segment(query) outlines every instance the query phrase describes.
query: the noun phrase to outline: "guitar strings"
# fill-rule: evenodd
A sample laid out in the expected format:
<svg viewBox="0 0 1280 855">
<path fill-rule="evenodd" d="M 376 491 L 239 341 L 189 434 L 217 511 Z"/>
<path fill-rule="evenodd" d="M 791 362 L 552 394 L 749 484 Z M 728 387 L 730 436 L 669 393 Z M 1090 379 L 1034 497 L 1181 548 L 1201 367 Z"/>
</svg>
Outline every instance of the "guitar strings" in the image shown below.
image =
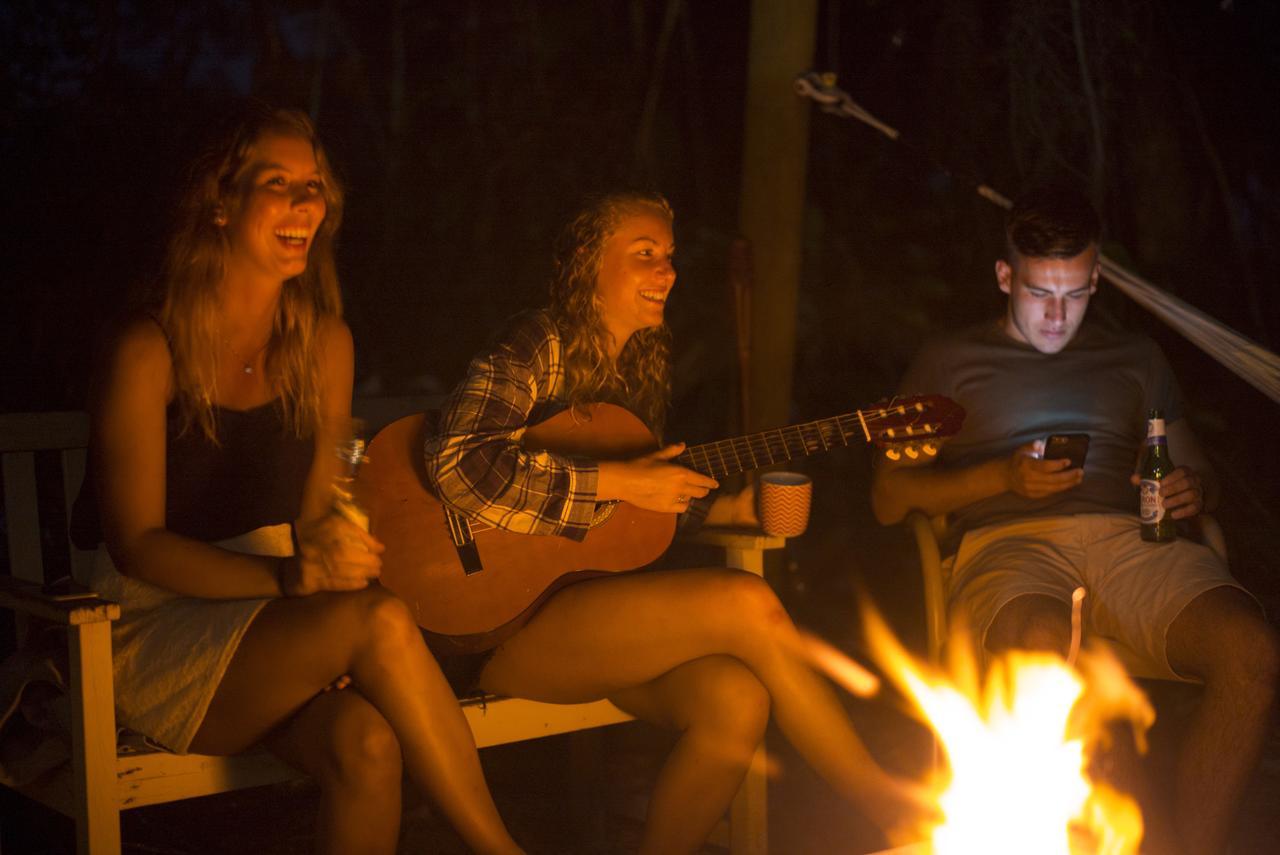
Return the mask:
<svg viewBox="0 0 1280 855">
<path fill-rule="evenodd" d="M 835 444 L 843 447 L 849 445 L 849 435 L 861 435 L 860 423 L 874 424 L 915 414 L 922 418 L 927 415 L 919 403 L 912 407 L 890 401 L 885 406 L 761 432 L 748 436 L 714 442 L 692 447 L 681 455 L 695 461 L 700 455 L 702 459 L 701 469 L 713 475 L 726 475 L 828 450 Z M 932 437 L 941 425 L 909 421 L 903 426 L 907 440 Z M 749 455 L 751 466 L 745 465 L 743 454 Z M 791 439 L 798 443 L 798 450 L 793 452 Z"/>
</svg>

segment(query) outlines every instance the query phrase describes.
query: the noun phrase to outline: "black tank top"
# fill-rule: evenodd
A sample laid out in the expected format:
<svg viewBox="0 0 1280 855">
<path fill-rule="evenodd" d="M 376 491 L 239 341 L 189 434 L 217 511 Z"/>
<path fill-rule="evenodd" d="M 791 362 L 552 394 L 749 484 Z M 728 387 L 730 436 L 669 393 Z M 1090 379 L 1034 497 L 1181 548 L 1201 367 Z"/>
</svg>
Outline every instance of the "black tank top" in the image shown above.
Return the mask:
<svg viewBox="0 0 1280 855">
<path fill-rule="evenodd" d="M 292 522 L 299 516 L 304 487 L 314 454 L 313 438 L 300 439 L 285 430 L 278 399 L 245 411 L 214 407 L 220 446 L 211 443 L 197 426 L 180 434 L 180 421 L 175 404 L 166 413 L 166 529 L 201 541 L 216 541 L 268 525 Z M 91 464 L 73 514 L 72 538 L 80 548 L 94 548 L 102 539 Z"/>
<path fill-rule="evenodd" d="M 176 533 L 206 541 L 216 541 L 263 526 L 295 521 L 300 512 L 304 485 L 313 460 L 314 446 L 312 438 L 300 439 L 285 431 L 279 400 L 243 411 L 214 407 L 220 446 L 212 445 L 199 429 L 190 429 L 180 436 L 176 408 L 171 406 L 167 415 L 166 504 L 166 528 Z"/>
</svg>

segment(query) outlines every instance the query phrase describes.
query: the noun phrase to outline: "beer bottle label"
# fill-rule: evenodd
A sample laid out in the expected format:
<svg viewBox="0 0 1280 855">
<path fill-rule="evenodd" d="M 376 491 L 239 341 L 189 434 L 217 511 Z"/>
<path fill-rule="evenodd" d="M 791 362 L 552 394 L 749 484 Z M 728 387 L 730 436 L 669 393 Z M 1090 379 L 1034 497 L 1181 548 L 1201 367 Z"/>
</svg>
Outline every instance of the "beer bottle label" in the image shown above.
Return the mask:
<svg viewBox="0 0 1280 855">
<path fill-rule="evenodd" d="M 1141 479 L 1139 486 L 1139 501 L 1140 521 L 1144 524 L 1154 524 L 1159 522 L 1164 518 L 1165 510 L 1162 498 L 1160 494 L 1160 481 L 1151 479 Z"/>
</svg>

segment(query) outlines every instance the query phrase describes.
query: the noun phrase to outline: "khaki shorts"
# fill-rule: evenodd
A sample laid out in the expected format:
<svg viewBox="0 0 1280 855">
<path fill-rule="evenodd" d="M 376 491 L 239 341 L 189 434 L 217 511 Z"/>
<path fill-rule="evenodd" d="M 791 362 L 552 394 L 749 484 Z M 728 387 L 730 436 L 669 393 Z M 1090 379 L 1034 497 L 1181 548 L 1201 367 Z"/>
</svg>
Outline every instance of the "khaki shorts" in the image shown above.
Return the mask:
<svg viewBox="0 0 1280 855">
<path fill-rule="evenodd" d="M 1135 676 L 1186 680 L 1169 666 L 1165 637 L 1174 620 L 1195 597 L 1222 585 L 1244 590 L 1228 571 L 1224 560 L 1206 546 L 1181 538 L 1169 543 L 1155 544 L 1141 540 L 1137 516 L 1120 514 L 1086 514 L 1031 519 L 981 528 L 966 533 L 955 556 L 942 565 L 948 582 L 951 616 L 963 618 L 981 639 L 983 650 L 990 625 L 1001 608 L 1020 595 L 1039 594 L 1056 598 L 1069 606 L 1074 588 L 1083 585 L 1088 593 L 1084 603 L 1084 638 L 1104 637 Z"/>
</svg>

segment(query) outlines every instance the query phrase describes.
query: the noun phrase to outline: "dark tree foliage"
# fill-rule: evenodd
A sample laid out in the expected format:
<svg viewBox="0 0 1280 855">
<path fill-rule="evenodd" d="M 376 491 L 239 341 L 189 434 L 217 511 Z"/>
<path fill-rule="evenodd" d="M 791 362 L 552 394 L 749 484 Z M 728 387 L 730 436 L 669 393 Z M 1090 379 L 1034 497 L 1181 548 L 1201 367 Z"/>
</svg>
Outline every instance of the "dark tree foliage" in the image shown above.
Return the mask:
<svg viewBox="0 0 1280 855">
<path fill-rule="evenodd" d="M 678 412 L 693 434 L 716 433 L 728 418 L 735 379 L 724 257 L 735 230 L 749 5 L 630 0 L 584 3 L 307 0 L 209 0 L 180 4 L 13 0 L 0 7 L 0 149 L 10 170 L 2 204 L 5 368 L 0 407 L 15 410 L 82 406 L 96 334 L 154 272 L 180 168 L 211 119 L 245 95 L 308 109 L 316 116 L 350 192 L 340 262 L 363 388 L 390 392 L 448 387 L 495 323 L 514 310 L 541 303 L 553 229 L 583 191 L 629 183 L 658 187 L 677 205 L 680 281 L 671 315 L 678 342 Z M 808 245 L 798 344 L 797 416 L 822 415 L 885 393 L 924 334 L 999 310 L 990 264 L 998 250 L 999 213 L 968 189 L 976 177 L 1010 194 L 1039 180 L 1067 178 L 1089 189 L 1105 215 L 1111 252 L 1151 279 L 1263 343 L 1279 343 L 1274 142 L 1279 11 L 1261 2 L 1160 3 L 1153 0 L 893 3 L 876 0 L 827 0 L 821 10 L 818 66 L 839 72 L 842 87 L 914 142 L 914 152 L 847 121 L 816 115 L 812 127 Z M 1199 419 L 1221 427 L 1265 400 L 1104 289 L 1099 310 L 1160 336 L 1199 395 Z"/>
<path fill-rule="evenodd" d="M 746 22 L 680 3 L 539 4 L 532 2 L 222 2 L 150 4 L 118 1 L 88 6 L 75 3 L 13 3 L 0 12 L 0 44 L 5 52 L 3 150 L 14 165 L 2 217 L 13 248 L 5 254 L 5 280 L 15 284 L 5 325 L 9 366 L 0 405 L 9 410 L 81 406 L 94 333 L 154 271 L 181 165 L 214 117 L 245 96 L 308 109 L 316 117 L 350 193 L 340 257 L 349 315 L 360 350 L 358 373 L 369 388 L 396 391 L 451 383 L 488 330 L 509 313 L 542 302 L 548 249 L 555 228 L 583 192 L 626 184 L 660 187 L 681 212 L 683 292 L 719 285 L 699 272 L 718 268 L 734 212 Z"/>
</svg>

